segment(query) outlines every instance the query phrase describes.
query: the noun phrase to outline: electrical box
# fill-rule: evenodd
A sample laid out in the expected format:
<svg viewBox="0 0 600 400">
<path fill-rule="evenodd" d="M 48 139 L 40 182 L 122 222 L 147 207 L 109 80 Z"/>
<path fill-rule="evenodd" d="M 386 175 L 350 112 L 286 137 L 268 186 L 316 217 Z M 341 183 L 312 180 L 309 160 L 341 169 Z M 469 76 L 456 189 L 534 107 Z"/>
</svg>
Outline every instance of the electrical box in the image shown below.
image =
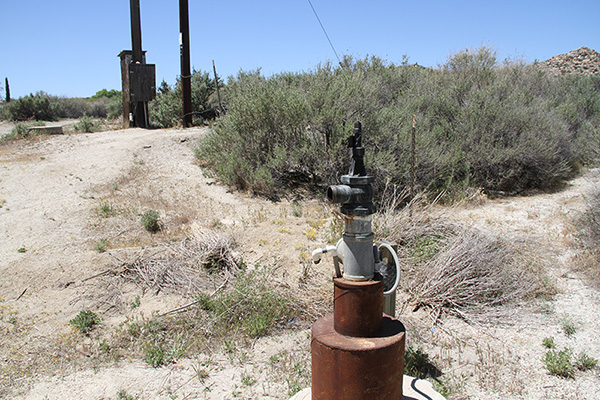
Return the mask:
<svg viewBox="0 0 600 400">
<path fill-rule="evenodd" d="M 156 94 L 155 64 L 142 64 L 132 63 L 127 65 L 129 74 L 130 102 L 147 102 L 153 100 Z"/>
</svg>

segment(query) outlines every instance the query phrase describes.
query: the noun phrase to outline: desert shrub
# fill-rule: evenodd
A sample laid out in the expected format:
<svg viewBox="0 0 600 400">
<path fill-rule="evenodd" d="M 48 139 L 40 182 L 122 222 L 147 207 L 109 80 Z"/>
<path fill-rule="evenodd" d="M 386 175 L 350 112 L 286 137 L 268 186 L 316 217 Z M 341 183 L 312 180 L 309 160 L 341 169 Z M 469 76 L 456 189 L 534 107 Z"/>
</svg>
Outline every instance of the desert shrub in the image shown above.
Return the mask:
<svg viewBox="0 0 600 400">
<path fill-rule="evenodd" d="M 517 193 L 531 188 L 546 189 L 556 186 L 573 175 L 581 164 L 596 162 L 598 154 L 600 106 L 599 79 L 595 77 L 556 77 L 547 75 L 535 66 L 516 61 L 497 62 L 494 51 L 486 47 L 453 55 L 440 69 L 428 69 L 413 65 L 393 65 L 375 57 L 358 60 L 346 57 L 339 68 L 327 63 L 305 73 L 283 73 L 266 78 L 259 71 L 241 72 L 229 81 L 226 89 L 228 112 L 218 123 L 213 132 L 202 140 L 196 153 L 206 164 L 212 166 L 223 181 L 239 188 L 274 195 L 291 185 L 306 184 L 317 186 L 334 182 L 345 172 L 350 161 L 343 140 L 350 135 L 354 120 L 361 120 L 365 129 L 363 141 L 367 150 L 366 162 L 368 170 L 376 176 L 375 191 L 381 193 L 387 179 L 403 187 L 408 186 L 410 166 L 409 146 L 412 115 L 417 118 L 416 153 L 416 181 L 418 190 L 427 190 L 434 195 L 444 190 L 461 192 L 467 187 L 480 187 L 484 190 Z"/>
<path fill-rule="evenodd" d="M 582 371 L 586 371 L 592 369 L 596 367 L 598 363 L 598 360 L 591 357 L 586 354 L 585 352 L 581 352 L 577 358 L 574 365 L 576 368 Z"/>
<path fill-rule="evenodd" d="M 142 214 L 141 219 L 142 224 L 146 230 L 152 233 L 156 232 L 160 229 L 161 225 L 160 220 L 160 214 L 155 210 L 147 210 Z"/>
<path fill-rule="evenodd" d="M 30 123 L 19 122 L 12 128 L 10 133 L 0 137 L 0 143 L 8 142 L 15 140 L 24 139 L 30 137 L 30 128 L 33 126 L 45 126 L 45 122 L 39 121 L 38 122 Z"/>
<path fill-rule="evenodd" d="M 114 119 L 121 118 L 123 114 L 123 102 L 121 97 L 117 97 L 119 98 L 113 98 L 108 102 L 107 107 L 107 118 L 112 119 Z"/>
<path fill-rule="evenodd" d="M 169 86 L 164 80 L 161 84 L 155 99 L 149 103 L 149 114 L 152 125 L 162 128 L 174 127 L 181 124 L 182 101 L 181 80 L 178 78 L 174 87 Z M 209 119 L 213 117 L 212 109 L 213 105 L 211 97 L 215 90 L 214 80 L 209 76 L 208 72 L 193 70 L 191 79 L 192 99 L 192 108 L 195 122 L 201 121 L 205 119 Z"/>
<path fill-rule="evenodd" d="M 574 378 L 575 369 L 572 363 L 572 350 L 568 348 L 564 348 L 564 349 L 560 351 L 554 350 L 548 350 L 545 355 L 542 361 L 549 372 L 553 375 L 565 378 Z"/>
<path fill-rule="evenodd" d="M 50 96 L 43 92 L 38 92 L 35 94 L 31 94 L 13 101 L 4 106 L 7 113 L 8 119 L 16 121 L 24 121 L 33 119 L 38 120 L 53 121 L 58 119 L 58 107 L 55 102 L 53 102 Z"/>
<path fill-rule="evenodd" d="M 95 326 L 101 322 L 100 318 L 93 312 L 89 310 L 85 310 L 80 312 L 77 316 L 69 321 L 70 325 L 71 325 L 78 329 L 83 334 L 87 335 L 93 330 Z"/>
<path fill-rule="evenodd" d="M 470 229 L 465 229 L 455 236 L 448 238 L 446 246 L 423 265 L 412 273 L 408 289 L 416 306 L 424 306 L 443 310 L 469 319 L 472 315 L 483 314 L 498 307 L 539 293 L 542 288 L 542 279 L 518 256 L 518 252 L 506 241 L 488 232 Z"/>
<path fill-rule="evenodd" d="M 79 120 L 79 122 L 74 125 L 74 129 L 79 132 L 90 133 L 94 131 L 95 129 L 95 125 L 94 121 L 92 117 L 85 115 L 87 116 L 82 116 Z"/>
<path fill-rule="evenodd" d="M 111 97 L 103 97 L 95 96 L 90 99 L 80 98 L 70 98 L 54 96 L 42 92 L 38 92 L 21 98 L 10 103 L 3 107 L 3 114 L 6 119 L 18 121 L 34 120 L 53 121 L 63 118 L 80 118 L 84 116 L 89 116 L 95 118 L 106 118 L 109 112 L 109 108 L 113 102 L 117 101 L 115 96 L 111 92 Z"/>
</svg>

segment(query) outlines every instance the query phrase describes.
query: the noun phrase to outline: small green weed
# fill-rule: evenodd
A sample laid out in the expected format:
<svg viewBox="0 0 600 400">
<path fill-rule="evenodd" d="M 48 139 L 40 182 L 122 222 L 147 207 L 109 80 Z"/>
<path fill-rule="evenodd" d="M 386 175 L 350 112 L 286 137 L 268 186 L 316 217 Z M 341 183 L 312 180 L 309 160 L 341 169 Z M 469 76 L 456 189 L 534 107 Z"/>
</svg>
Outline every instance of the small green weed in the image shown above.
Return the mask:
<svg viewBox="0 0 600 400">
<path fill-rule="evenodd" d="M 580 370 L 582 371 L 586 371 L 592 369 L 596 367 L 598 363 L 598 360 L 588 356 L 585 352 L 581 352 L 577 358 L 575 362 L 575 367 Z"/>
<path fill-rule="evenodd" d="M 111 347 L 105 338 L 103 341 L 99 344 L 99 348 L 103 353 L 108 354 L 110 353 Z"/>
<path fill-rule="evenodd" d="M 565 348 L 561 351 L 551 350 L 547 351 L 543 360 L 542 360 L 547 369 L 553 375 L 565 378 L 573 378 L 574 373 L 575 369 L 571 361 L 572 355 L 572 350 L 569 348 Z"/>
<path fill-rule="evenodd" d="M 141 304 L 141 299 L 139 295 L 138 294 L 132 303 L 130 304 L 130 308 L 133 309 L 134 309 L 140 306 Z"/>
<path fill-rule="evenodd" d="M 93 330 L 95 326 L 101 322 L 100 318 L 93 312 L 88 310 L 80 312 L 76 317 L 69 321 L 69 324 L 75 327 L 83 334 L 87 335 Z"/>
<path fill-rule="evenodd" d="M 138 396 L 135 396 L 128 394 L 126 390 L 122 389 L 117 392 L 117 400 L 134 400 L 138 399 Z"/>
<path fill-rule="evenodd" d="M 420 348 L 415 349 L 411 346 L 409 346 L 405 353 L 404 370 L 406 375 L 412 376 L 418 378 L 424 378 L 428 376 L 434 368 L 430 361 L 429 355 Z"/>
<path fill-rule="evenodd" d="M 154 210 L 148 210 L 142 215 L 141 220 L 143 225 L 146 230 L 152 233 L 157 232 L 160 228 L 160 216 L 158 212 Z"/>
<path fill-rule="evenodd" d="M 291 307 L 288 299 L 276 292 L 272 286 L 267 284 L 268 280 L 264 279 L 267 272 L 261 269 L 256 271 L 240 273 L 234 285 L 233 290 L 222 292 L 211 298 L 204 294 L 198 294 L 197 299 L 200 307 L 208 312 L 209 316 L 213 321 L 214 327 L 218 330 L 225 331 L 238 330 L 251 337 L 263 336 L 283 318 L 290 318 Z"/>
<path fill-rule="evenodd" d="M 303 208 L 302 204 L 296 201 L 295 201 L 291 203 L 292 215 L 296 217 L 302 217 L 303 213 Z"/>
<path fill-rule="evenodd" d="M 565 315 L 562 319 L 561 322 L 561 326 L 563 330 L 563 331 L 567 336 L 571 336 L 575 334 L 577 330 L 577 325 L 569 315 Z"/>
<path fill-rule="evenodd" d="M 543 346 L 549 349 L 554 349 L 556 346 L 553 337 L 546 337 L 548 338 L 544 338 L 542 342 Z"/>
<path fill-rule="evenodd" d="M 95 249 L 98 253 L 102 253 L 106 251 L 107 247 L 107 239 L 103 238 L 105 239 L 101 239 L 95 243 Z"/>
<path fill-rule="evenodd" d="M 244 373 L 243 375 L 242 373 L 242 384 L 247 387 L 254 385 L 256 383 L 256 379 L 255 379 L 251 376 Z"/>
<path fill-rule="evenodd" d="M 154 368 L 161 366 L 167 362 L 167 355 L 162 347 L 154 347 L 154 346 L 147 349 L 144 359 L 144 361 Z"/>
<path fill-rule="evenodd" d="M 18 249 L 17 250 L 18 253 L 24 253 L 26 252 L 26 248 L 23 246 Z"/>
<path fill-rule="evenodd" d="M 101 217 L 106 218 L 110 217 L 110 216 L 114 215 L 114 208 L 112 204 L 108 202 L 104 201 L 99 205 L 98 212 Z"/>
<path fill-rule="evenodd" d="M 208 378 L 209 374 L 204 368 L 197 368 L 194 366 L 191 367 L 194 369 L 196 376 L 201 383 L 202 383 Z"/>
</svg>

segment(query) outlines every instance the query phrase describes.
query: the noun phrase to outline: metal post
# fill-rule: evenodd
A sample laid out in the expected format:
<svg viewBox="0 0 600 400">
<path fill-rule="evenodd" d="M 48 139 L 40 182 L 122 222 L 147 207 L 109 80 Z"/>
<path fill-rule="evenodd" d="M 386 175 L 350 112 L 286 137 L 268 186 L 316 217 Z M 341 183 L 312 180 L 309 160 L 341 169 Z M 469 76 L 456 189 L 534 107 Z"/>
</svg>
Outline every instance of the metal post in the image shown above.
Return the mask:
<svg viewBox="0 0 600 400">
<path fill-rule="evenodd" d="M 224 113 L 224 111 L 221 100 L 220 91 L 217 73 L 214 60 L 212 60 L 213 70 L 215 78 L 215 83 L 217 94 L 219 106 L 219 113 Z"/>
<path fill-rule="evenodd" d="M 180 48 L 181 70 L 182 100 L 182 113 L 183 127 L 185 128 L 192 125 L 191 82 L 190 54 L 189 43 L 189 21 L 188 0 L 179 0 L 180 30 Z"/>
</svg>

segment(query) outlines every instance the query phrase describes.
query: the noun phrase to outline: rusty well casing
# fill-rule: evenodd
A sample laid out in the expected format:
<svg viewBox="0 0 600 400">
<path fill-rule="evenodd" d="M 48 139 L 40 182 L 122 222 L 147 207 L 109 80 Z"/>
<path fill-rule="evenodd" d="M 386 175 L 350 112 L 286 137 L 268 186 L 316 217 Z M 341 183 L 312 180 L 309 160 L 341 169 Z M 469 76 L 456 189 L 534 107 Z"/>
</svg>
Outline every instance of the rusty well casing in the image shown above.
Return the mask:
<svg viewBox="0 0 600 400">
<path fill-rule="evenodd" d="M 405 328 L 399 321 L 383 314 L 383 280 L 378 280 L 377 273 L 374 280 L 357 282 L 341 278 L 334 279 L 334 313 L 321 318 L 313 325 L 311 345 L 312 363 L 312 400 L 402 400 L 402 385 L 404 362 Z"/>
<path fill-rule="evenodd" d="M 380 330 L 375 336 L 367 338 L 346 336 L 336 332 L 333 326 L 334 315 L 330 314 L 316 321 L 312 329 L 311 351 L 312 357 L 312 400 L 401 400 L 404 367 L 405 329 L 401 322 L 388 316 L 383 316 Z"/>
</svg>

